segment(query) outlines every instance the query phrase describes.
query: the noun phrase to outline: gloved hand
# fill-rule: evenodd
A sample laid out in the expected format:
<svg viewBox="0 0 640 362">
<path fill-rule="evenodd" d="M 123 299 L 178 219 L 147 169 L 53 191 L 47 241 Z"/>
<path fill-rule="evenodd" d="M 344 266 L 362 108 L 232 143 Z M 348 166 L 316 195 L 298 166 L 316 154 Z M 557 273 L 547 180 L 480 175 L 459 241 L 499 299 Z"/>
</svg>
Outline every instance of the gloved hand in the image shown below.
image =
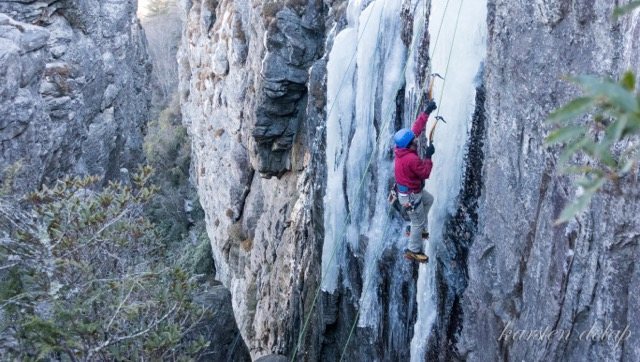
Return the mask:
<svg viewBox="0 0 640 362">
<path fill-rule="evenodd" d="M 424 112 L 427 114 L 431 114 L 437 108 L 436 104 L 434 100 L 430 100 L 425 106 L 425 108 Z"/>
<path fill-rule="evenodd" d="M 433 143 L 429 143 L 431 144 L 426 148 L 426 154 L 425 152 L 426 158 L 430 159 L 433 155 L 435 152 L 435 148 Z"/>
</svg>

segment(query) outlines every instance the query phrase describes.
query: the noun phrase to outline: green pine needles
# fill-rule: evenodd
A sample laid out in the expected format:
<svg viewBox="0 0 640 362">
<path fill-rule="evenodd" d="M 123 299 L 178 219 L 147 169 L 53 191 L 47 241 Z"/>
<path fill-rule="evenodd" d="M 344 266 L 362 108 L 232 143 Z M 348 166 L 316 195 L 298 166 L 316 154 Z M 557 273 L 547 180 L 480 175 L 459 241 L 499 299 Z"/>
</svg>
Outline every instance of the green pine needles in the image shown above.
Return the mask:
<svg viewBox="0 0 640 362">
<path fill-rule="evenodd" d="M 636 91 L 636 75 L 631 71 L 626 71 L 618 82 L 590 75 L 569 78 L 583 89 L 583 96 L 575 99 L 549 115 L 547 122 L 558 126 L 545 140 L 548 146 L 559 144 L 565 148 L 559 159 L 564 171 L 570 174 L 582 175 L 577 184 L 580 188 L 577 198 L 564 208 L 555 224 L 566 222 L 587 208 L 593 196 L 609 181 L 616 183 L 622 178 L 636 171 L 640 160 L 640 149 L 638 137 L 640 133 L 640 92 Z M 640 0 L 632 0 L 627 4 L 616 8 L 613 13 L 613 20 L 640 7 Z M 589 115 L 588 123 L 580 122 L 585 113 Z M 579 158 L 580 153 L 588 158 Z"/>
<path fill-rule="evenodd" d="M 148 184 L 153 172 L 150 167 L 144 167 L 132 177 L 131 183 L 112 182 L 103 187 L 98 177 L 66 178 L 27 196 L 19 203 L 6 199 L 0 199 L 0 258 L 0 354 L 7 360 L 113 361 L 136 360 L 196 360 L 209 344 L 198 332 L 198 326 L 210 318 L 211 310 L 194 301 L 199 286 L 193 275 L 178 266 L 167 253 L 166 242 L 158 228 L 146 218 L 143 208 L 154 196 L 157 188 Z"/>
<path fill-rule="evenodd" d="M 558 127 L 545 139 L 548 145 L 560 144 L 564 148 L 558 160 L 567 173 L 582 175 L 577 182 L 580 191 L 579 196 L 563 210 L 557 222 L 565 222 L 587 208 L 593 196 L 607 181 L 616 182 L 637 168 L 640 159 L 638 143 L 634 136 L 640 135 L 640 93 L 636 92 L 636 77 L 631 71 L 624 73 L 619 82 L 592 76 L 581 76 L 570 79 L 582 88 L 584 94 L 555 111 L 549 116 L 548 121 Z M 580 122 L 584 114 L 590 114 L 588 123 Z M 582 159 L 577 155 L 588 156 Z"/>
<path fill-rule="evenodd" d="M 640 0 L 633 0 L 627 4 L 616 8 L 613 14 L 614 20 L 621 16 L 634 10 L 639 7 L 640 7 Z"/>
</svg>

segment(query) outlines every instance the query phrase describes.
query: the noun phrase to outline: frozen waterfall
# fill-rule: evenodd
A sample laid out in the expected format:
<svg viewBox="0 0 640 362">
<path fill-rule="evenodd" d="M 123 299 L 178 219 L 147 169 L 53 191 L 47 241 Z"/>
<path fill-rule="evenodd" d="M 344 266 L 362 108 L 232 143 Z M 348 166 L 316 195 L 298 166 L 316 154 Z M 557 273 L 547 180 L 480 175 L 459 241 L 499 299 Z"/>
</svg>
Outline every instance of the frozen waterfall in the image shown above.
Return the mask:
<svg viewBox="0 0 640 362">
<path fill-rule="evenodd" d="M 434 96 L 438 105 L 437 113 L 445 117 L 447 123 L 438 125 L 435 134 L 434 141 L 436 152 L 433 158 L 434 166 L 430 179 L 427 183 L 427 190 L 436 197 L 430 213 L 430 242 L 428 248 L 430 256 L 436 254 L 442 243 L 443 227 L 448 216 L 455 212 L 456 202 L 461 185 L 461 179 L 464 169 L 464 153 L 472 115 L 475 109 L 475 97 L 478 84 L 477 80 L 486 52 L 486 0 L 465 1 L 461 0 L 432 0 L 429 27 L 432 41 L 430 47 L 432 71 L 442 74 L 446 81 L 436 82 Z M 430 263 L 428 268 L 421 268 L 418 283 L 418 320 L 415 326 L 412 344 L 412 360 L 421 361 L 431 327 L 436 316 L 436 306 L 433 300 L 434 288 L 434 267 Z"/>
<path fill-rule="evenodd" d="M 442 226 L 455 207 L 463 171 L 463 159 L 475 97 L 476 80 L 485 52 L 486 26 L 486 0 L 413 0 L 410 5 L 414 17 L 412 42 L 407 49 L 402 40 L 402 0 L 351 0 L 347 6 L 347 26 L 336 34 L 328 60 L 326 146 L 327 188 L 324 203 L 324 224 L 325 236 L 322 259 L 322 291 L 332 293 L 342 286 L 350 289 L 347 278 L 340 278 L 340 273 L 347 271 L 346 256 L 349 251 L 364 248 L 364 266 L 359 306 L 358 326 L 376 328 L 380 324 L 381 308 L 376 291 L 382 282 L 376 267 L 383 252 L 395 244 L 401 251 L 408 240 L 401 233 L 402 221 L 389 218 L 387 201 L 388 181 L 393 175 L 392 160 L 389 155 L 396 116 L 396 95 L 405 86 L 403 122 L 406 127 L 413 122 L 419 95 L 424 88 L 417 81 L 416 57 L 419 52 L 418 38 L 425 30 L 425 16 L 430 2 L 431 12 L 428 30 L 431 38 L 432 71 L 447 77 L 445 81 L 436 82 L 434 91 L 439 113 L 448 123 L 439 125 L 435 135 L 436 151 L 432 175 L 426 187 L 436 198 L 430 214 L 430 241 L 426 247 L 430 255 L 435 255 L 442 240 Z M 418 283 L 418 317 L 411 346 L 412 360 L 422 360 L 428 335 L 436 315 L 433 293 L 434 263 L 420 267 Z M 430 119 L 427 131 L 434 124 Z"/>
<path fill-rule="evenodd" d="M 332 292 L 336 289 L 345 243 L 349 243 L 355 248 L 361 235 L 366 235 L 370 241 L 368 253 L 372 259 L 382 248 L 382 226 L 385 222 L 387 211 L 386 201 L 387 187 L 386 181 L 391 171 L 391 165 L 385 154 L 393 128 L 396 95 L 404 82 L 402 71 L 406 57 L 406 50 L 400 38 L 400 25 L 399 18 L 401 2 L 394 0 L 377 0 L 362 9 L 363 1 L 355 0 L 349 3 L 347 11 L 348 26 L 336 36 L 328 61 L 327 110 L 327 189 L 325 199 L 325 241 L 323 247 L 322 271 L 325 275 L 322 286 L 324 291 Z M 371 195 L 376 195 L 374 217 L 369 218 Z M 382 173 L 374 180 L 369 173 L 373 163 Z"/>
</svg>

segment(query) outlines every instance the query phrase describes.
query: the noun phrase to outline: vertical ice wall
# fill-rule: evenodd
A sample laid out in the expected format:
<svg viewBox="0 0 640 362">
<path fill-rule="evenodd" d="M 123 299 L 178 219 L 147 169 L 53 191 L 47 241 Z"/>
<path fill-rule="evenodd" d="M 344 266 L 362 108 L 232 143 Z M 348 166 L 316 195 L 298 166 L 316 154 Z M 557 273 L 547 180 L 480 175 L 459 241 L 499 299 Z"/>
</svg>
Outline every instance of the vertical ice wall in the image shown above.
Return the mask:
<svg viewBox="0 0 640 362">
<path fill-rule="evenodd" d="M 437 113 L 445 118 L 447 123 L 438 125 L 435 134 L 434 142 L 436 149 L 434 157 L 434 168 L 427 184 L 427 190 L 434 195 L 435 199 L 430 215 L 429 227 L 431 238 L 428 247 L 429 255 L 435 255 L 442 246 L 443 227 L 448 216 L 455 212 L 457 198 L 461 185 L 461 179 L 464 169 L 464 151 L 467 140 L 471 118 L 475 108 L 475 98 L 478 76 L 486 51 L 486 17 L 487 5 L 486 0 L 432 0 L 429 23 L 431 64 L 432 71 L 444 76 L 446 80 L 436 82 L 434 96 L 438 105 Z M 421 268 L 418 283 L 418 320 L 415 326 L 411 350 L 412 360 L 421 362 L 424 358 L 425 348 L 431 328 L 436 316 L 436 306 L 433 299 L 434 291 L 434 263 L 425 268 Z M 431 119 L 428 128 L 433 125 Z"/>
<path fill-rule="evenodd" d="M 364 249 L 364 271 L 362 275 L 362 288 L 358 308 L 360 315 L 358 326 L 377 328 L 383 313 L 377 291 L 381 282 L 377 267 L 381 254 L 393 244 L 407 242 L 400 235 L 400 221 L 389 219 L 386 198 L 388 190 L 387 180 L 392 176 L 392 160 L 388 157 L 395 116 L 395 98 L 401 87 L 406 85 L 405 126 L 409 126 L 416 112 L 415 103 L 422 90 L 416 79 L 417 40 L 424 29 L 427 0 L 415 0 L 410 4 L 414 19 L 412 43 L 407 50 L 402 41 L 401 1 L 393 0 L 351 0 L 347 10 L 347 26 L 336 35 L 328 63 L 327 110 L 327 190 L 325 198 L 325 236 L 322 262 L 323 290 L 332 294 L 338 287 L 339 275 L 350 267 L 345 264 L 347 252 Z M 446 76 L 446 82 L 437 82 L 434 92 L 439 107 L 438 113 L 447 119 L 447 124 L 440 124 L 435 135 L 436 152 L 434 170 L 426 188 L 436 197 L 430 216 L 431 243 L 426 248 L 434 256 L 442 239 L 442 224 L 455 207 L 463 170 L 463 157 L 471 115 L 474 109 L 475 82 L 485 51 L 486 25 L 486 0 L 433 0 L 429 25 L 433 71 Z M 433 298 L 433 270 L 431 264 L 421 267 L 418 283 L 418 321 L 415 327 L 412 345 L 412 359 L 419 360 L 423 358 L 426 341 L 436 314 Z"/>
<path fill-rule="evenodd" d="M 391 171 L 391 165 L 386 156 L 395 116 L 395 98 L 404 81 L 402 73 L 407 51 L 400 38 L 401 26 L 400 18 L 401 2 L 394 0 L 378 0 L 368 3 L 358 0 L 351 0 L 347 12 L 348 25 L 335 38 L 328 62 L 327 109 L 327 190 L 325 198 L 325 238 L 323 246 L 322 272 L 324 276 L 322 286 L 324 291 L 334 292 L 337 287 L 339 273 L 344 261 L 344 254 L 347 243 L 353 249 L 357 248 L 362 235 L 369 241 L 366 253 L 368 259 L 374 259 L 382 248 L 384 227 L 387 211 L 385 202 L 387 180 Z M 374 287 L 368 280 L 371 275 L 365 275 L 365 284 Z M 376 177 L 372 177 L 372 167 L 377 170 Z"/>
</svg>

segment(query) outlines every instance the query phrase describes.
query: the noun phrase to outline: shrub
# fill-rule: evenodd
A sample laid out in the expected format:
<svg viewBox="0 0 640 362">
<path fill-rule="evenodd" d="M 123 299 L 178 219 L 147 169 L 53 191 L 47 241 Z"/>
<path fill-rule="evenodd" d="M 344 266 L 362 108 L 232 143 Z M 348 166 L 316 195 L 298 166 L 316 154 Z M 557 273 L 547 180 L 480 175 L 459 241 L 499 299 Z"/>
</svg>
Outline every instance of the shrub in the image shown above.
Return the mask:
<svg viewBox="0 0 640 362">
<path fill-rule="evenodd" d="M 151 200 L 156 191 L 155 186 L 149 186 L 152 172 L 150 167 L 145 167 L 133 176 L 133 186 L 113 182 L 100 190 L 98 177 L 68 178 L 28 195 L 22 205 L 7 199 L 0 201 L 0 224 L 4 230 L 0 244 L 0 269 L 4 275 L 0 280 L 1 315 L 0 332 L 0 353 L 9 360 L 138 360 L 144 357 L 154 360 L 196 357 L 208 346 L 203 337 L 194 335 L 194 329 L 211 311 L 193 303 L 196 285 L 189 273 L 172 263 L 163 245 L 161 233 L 144 215 L 143 206 Z"/>
<path fill-rule="evenodd" d="M 158 120 L 150 121 L 144 143 L 144 150 L 147 161 L 157 172 L 153 178 L 153 182 L 159 187 L 158 194 L 146 207 L 147 212 L 151 220 L 156 223 L 167 237 L 168 242 L 180 241 L 185 238 L 189 228 L 194 222 L 203 218 L 200 206 L 197 201 L 195 189 L 189 184 L 190 154 L 190 140 L 186 130 L 181 123 L 181 117 L 177 97 L 174 97 L 169 106 L 159 114 Z M 194 211 L 188 212 L 185 207 L 185 203 L 190 199 L 194 205 Z"/>
<path fill-rule="evenodd" d="M 545 139 L 548 144 L 564 144 L 564 150 L 559 159 L 561 164 L 565 165 L 564 171 L 582 175 L 577 183 L 581 189 L 581 194 L 563 210 L 557 222 L 565 222 L 588 206 L 594 194 L 608 181 L 616 182 L 635 169 L 640 158 L 639 148 L 636 143 L 628 142 L 622 146 L 621 150 L 616 151 L 616 147 L 621 141 L 640 134 L 640 94 L 634 93 L 636 85 L 635 76 L 632 72 L 626 72 L 618 83 L 608 79 L 602 79 L 592 76 L 582 76 L 572 79 L 581 86 L 584 92 L 583 96 L 575 99 L 549 116 L 549 122 L 560 126 Z M 595 113 L 586 125 L 575 118 L 594 109 Z M 578 154 L 587 156 L 588 163 L 571 164 L 571 160 Z"/>
</svg>

